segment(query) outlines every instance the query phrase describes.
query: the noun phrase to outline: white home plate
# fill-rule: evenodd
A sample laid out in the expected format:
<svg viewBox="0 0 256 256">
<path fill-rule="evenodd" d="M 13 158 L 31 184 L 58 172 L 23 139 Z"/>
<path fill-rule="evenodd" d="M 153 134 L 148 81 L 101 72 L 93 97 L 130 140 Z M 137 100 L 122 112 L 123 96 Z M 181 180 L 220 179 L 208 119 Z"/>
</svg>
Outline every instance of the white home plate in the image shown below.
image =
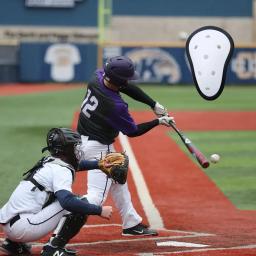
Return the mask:
<svg viewBox="0 0 256 256">
<path fill-rule="evenodd" d="M 167 246 L 182 247 L 192 247 L 199 248 L 208 247 L 209 245 L 200 244 L 192 243 L 183 242 L 171 241 L 166 241 L 164 242 L 156 242 L 157 246 Z"/>
</svg>

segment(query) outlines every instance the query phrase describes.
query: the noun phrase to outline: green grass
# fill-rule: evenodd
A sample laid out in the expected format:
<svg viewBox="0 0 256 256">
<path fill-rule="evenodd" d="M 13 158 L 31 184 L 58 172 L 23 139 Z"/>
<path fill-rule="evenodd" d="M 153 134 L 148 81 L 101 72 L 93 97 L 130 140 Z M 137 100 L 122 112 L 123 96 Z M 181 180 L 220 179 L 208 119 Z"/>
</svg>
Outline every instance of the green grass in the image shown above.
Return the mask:
<svg viewBox="0 0 256 256">
<path fill-rule="evenodd" d="M 74 89 L 63 91 L 13 96 L 4 96 L 0 97 L 0 137 L 1 141 L 0 146 L 1 151 L 0 158 L 1 165 L 0 172 L 0 184 L 1 188 L 0 199 L 0 206 L 6 201 L 21 178 L 23 172 L 30 168 L 34 162 L 38 160 L 41 155 L 41 149 L 45 144 L 45 136 L 50 127 L 58 126 L 64 126 L 69 127 L 73 119 L 73 113 L 79 108 L 84 95 L 84 88 L 78 87 L 74 87 Z M 221 162 L 217 165 L 211 167 L 207 173 L 229 198 L 241 209 L 256 209 L 255 201 L 253 197 L 256 191 L 256 177 L 255 168 L 256 164 L 254 155 L 256 151 L 255 137 L 256 132 L 244 132 L 213 132 L 209 133 L 201 132 L 194 132 L 188 134 L 191 138 L 206 154 L 219 153 L 222 157 Z M 256 87 L 250 86 L 234 86 L 226 87 L 222 95 L 216 101 L 207 101 L 201 98 L 194 87 L 190 86 L 172 86 L 150 85 L 142 88 L 155 99 L 168 108 L 170 112 L 179 110 L 226 111 L 256 111 L 256 103 L 255 99 L 256 91 Z M 138 110 L 149 109 L 148 107 L 125 96 L 131 110 Z M 242 115 L 240 120 L 236 120 L 240 122 L 244 121 Z"/>
<path fill-rule="evenodd" d="M 203 132 L 187 132 L 186 134 L 201 151 L 209 158 L 210 154 L 217 153 L 221 156 L 220 162 L 216 164 L 211 164 L 208 169 L 203 169 L 206 173 L 217 185 L 223 192 L 238 208 L 247 210 L 256 209 L 254 202 L 255 201 L 256 187 L 256 176 L 255 172 L 256 162 L 255 154 L 256 150 L 256 131 L 219 131 Z M 170 132 L 170 136 L 176 141 L 188 156 L 192 159 L 191 155 L 188 152 L 185 147 L 181 142 L 176 133 Z"/>
<path fill-rule="evenodd" d="M 0 184 L 1 188 L 0 199 L 0 206 L 5 202 L 12 191 L 21 178 L 23 172 L 34 164 L 41 156 L 41 148 L 46 145 L 45 137 L 48 130 L 52 127 L 70 127 L 73 117 L 73 113 L 77 110 L 83 97 L 82 89 L 77 89 L 67 91 L 32 94 L 16 96 L 8 96 L 0 97 L 0 135 L 1 140 L 0 147 L 1 151 L 0 158 L 1 165 L 0 174 Z"/>
<path fill-rule="evenodd" d="M 145 91 L 146 91 L 162 104 L 168 107 L 169 110 L 188 110 L 219 111 L 223 110 L 228 111 L 237 111 L 241 110 L 243 111 L 256 110 L 256 103 L 255 96 L 256 88 L 252 86 L 226 86 L 221 96 L 213 101 L 207 101 L 200 97 L 195 87 L 189 86 L 173 86 L 153 85 L 151 86 L 147 86 Z M 130 109 L 144 109 L 145 105 L 131 100 L 127 97 L 123 97 L 128 100 Z"/>
</svg>

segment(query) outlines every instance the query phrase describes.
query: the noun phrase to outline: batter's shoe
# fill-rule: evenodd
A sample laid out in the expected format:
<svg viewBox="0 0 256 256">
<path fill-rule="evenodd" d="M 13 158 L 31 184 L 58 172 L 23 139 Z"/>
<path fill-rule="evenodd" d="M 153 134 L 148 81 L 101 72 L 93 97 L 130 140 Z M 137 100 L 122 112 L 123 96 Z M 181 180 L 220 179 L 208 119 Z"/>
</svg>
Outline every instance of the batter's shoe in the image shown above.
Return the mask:
<svg viewBox="0 0 256 256">
<path fill-rule="evenodd" d="M 0 250 L 4 252 L 8 255 L 17 256 L 27 256 L 32 255 L 31 252 L 31 247 L 33 246 L 24 243 L 16 242 L 12 241 L 8 239 L 5 239 L 0 248 Z"/>
<path fill-rule="evenodd" d="M 125 236 L 157 236 L 158 234 L 158 232 L 157 231 L 153 229 L 149 229 L 148 226 L 145 225 L 141 223 L 133 227 L 127 229 L 123 229 L 122 235 Z"/>
<path fill-rule="evenodd" d="M 64 256 L 74 256 L 76 255 L 76 251 L 71 249 L 65 248 L 54 247 L 48 244 L 44 246 L 42 250 L 40 255 L 43 256 L 53 256 L 57 255 Z"/>
</svg>

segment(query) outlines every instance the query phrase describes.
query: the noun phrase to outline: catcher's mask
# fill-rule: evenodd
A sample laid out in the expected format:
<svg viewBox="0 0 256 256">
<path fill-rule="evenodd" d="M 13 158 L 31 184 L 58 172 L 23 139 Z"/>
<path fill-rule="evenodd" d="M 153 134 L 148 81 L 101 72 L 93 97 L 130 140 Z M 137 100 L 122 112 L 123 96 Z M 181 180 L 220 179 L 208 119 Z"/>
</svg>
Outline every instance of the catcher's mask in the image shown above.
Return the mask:
<svg viewBox="0 0 256 256">
<path fill-rule="evenodd" d="M 104 78 L 111 83 L 119 87 L 126 85 L 129 80 L 137 80 L 139 77 L 138 73 L 135 70 L 135 66 L 132 60 L 127 57 L 123 56 L 115 56 L 117 57 L 112 57 L 107 60 L 104 65 Z"/>
<path fill-rule="evenodd" d="M 233 52 L 234 47 L 234 43 L 232 38 L 227 32 L 222 29 L 218 27 L 210 26 L 205 26 L 194 31 L 189 37 L 186 43 L 186 52 L 189 62 L 191 69 L 192 74 L 195 85 L 198 92 L 204 99 L 209 100 L 213 100 L 219 97 L 222 92 L 224 88 L 227 69 L 230 60 Z"/>
<path fill-rule="evenodd" d="M 81 138 L 80 134 L 67 128 L 53 128 L 48 132 L 47 137 L 47 147 L 43 148 L 41 152 L 48 150 L 52 156 L 60 157 L 64 156 L 70 164 L 74 166 L 75 168 L 79 161 L 82 157 L 82 152 L 80 148 L 81 142 Z"/>
</svg>

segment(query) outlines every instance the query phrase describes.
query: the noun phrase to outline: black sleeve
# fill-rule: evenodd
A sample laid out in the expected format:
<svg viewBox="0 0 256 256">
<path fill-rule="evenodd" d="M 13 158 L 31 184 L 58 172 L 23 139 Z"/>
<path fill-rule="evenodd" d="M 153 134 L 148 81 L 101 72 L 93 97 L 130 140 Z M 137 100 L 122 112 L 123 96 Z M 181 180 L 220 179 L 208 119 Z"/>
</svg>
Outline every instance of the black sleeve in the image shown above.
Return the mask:
<svg viewBox="0 0 256 256">
<path fill-rule="evenodd" d="M 65 209 L 71 212 L 78 213 L 86 215 L 101 215 L 102 209 L 102 208 L 103 207 L 92 204 L 91 204 L 78 198 L 72 193 L 70 191 L 64 190 L 60 190 L 55 193 L 55 195 L 56 197 L 63 209 Z"/>
<path fill-rule="evenodd" d="M 136 137 L 144 134 L 150 130 L 155 127 L 159 124 L 159 120 L 158 119 L 154 119 L 154 120 L 148 122 L 142 123 L 137 125 L 137 131 L 131 134 L 127 134 L 128 137 Z"/>
<path fill-rule="evenodd" d="M 135 100 L 136 100 L 145 104 L 146 104 L 152 108 L 154 108 L 156 102 L 149 96 L 140 88 L 137 86 L 133 84 L 127 84 L 127 86 L 122 87 L 119 91 L 127 95 Z"/>
<path fill-rule="evenodd" d="M 78 170 L 77 171 L 87 170 L 98 169 L 99 169 L 98 162 L 99 161 L 93 161 L 83 160 L 79 162 Z"/>
</svg>

